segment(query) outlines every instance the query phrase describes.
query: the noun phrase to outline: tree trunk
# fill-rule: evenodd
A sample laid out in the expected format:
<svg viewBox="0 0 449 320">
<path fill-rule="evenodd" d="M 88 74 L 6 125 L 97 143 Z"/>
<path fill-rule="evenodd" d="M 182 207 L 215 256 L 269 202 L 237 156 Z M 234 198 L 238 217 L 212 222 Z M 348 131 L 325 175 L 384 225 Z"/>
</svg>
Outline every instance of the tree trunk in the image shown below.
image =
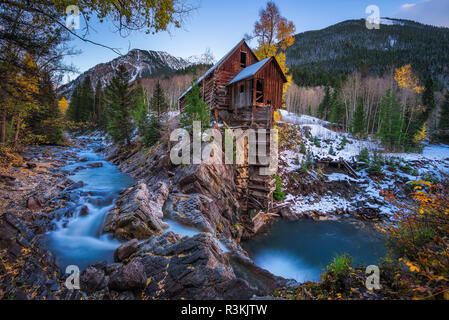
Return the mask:
<svg viewBox="0 0 449 320">
<path fill-rule="evenodd" d="M 2 110 L 1 121 L 0 137 L 0 141 L 3 145 L 6 141 L 6 110 Z"/>
<path fill-rule="evenodd" d="M 14 141 L 14 145 L 16 145 L 19 137 L 20 128 L 21 124 L 21 118 L 22 117 L 18 116 L 17 121 L 15 134 Z"/>
</svg>

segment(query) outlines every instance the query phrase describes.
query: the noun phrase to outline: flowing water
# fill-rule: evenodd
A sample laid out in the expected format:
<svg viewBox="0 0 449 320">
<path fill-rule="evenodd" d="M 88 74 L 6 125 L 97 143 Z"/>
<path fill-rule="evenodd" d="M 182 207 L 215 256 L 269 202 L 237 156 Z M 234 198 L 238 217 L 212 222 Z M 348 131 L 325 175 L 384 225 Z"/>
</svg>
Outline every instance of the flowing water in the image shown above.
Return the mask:
<svg viewBox="0 0 449 320">
<path fill-rule="evenodd" d="M 86 185 L 69 193 L 73 202 L 69 202 L 65 212 L 71 211 L 71 217 L 55 221 L 56 229 L 47 234 L 49 248 L 53 251 L 60 266 L 64 268 L 68 265 L 77 265 L 81 270 L 93 263 L 100 261 L 113 262 L 113 254 L 120 242 L 106 234 L 102 234 L 105 217 L 109 210 L 113 208 L 116 199 L 120 191 L 132 185 L 133 181 L 131 177 L 119 171 L 117 167 L 105 161 L 102 154 L 93 152 L 96 146 L 91 149 L 82 151 L 77 154 L 80 159 L 85 158 L 88 162 L 78 162 L 72 163 L 63 168 L 72 173 L 77 167 L 82 166 L 88 168 L 79 171 L 69 178 L 76 182 L 83 181 Z M 104 166 L 99 168 L 89 168 L 87 164 L 101 162 Z M 82 216 L 83 207 L 87 207 L 88 215 Z"/>
<path fill-rule="evenodd" d="M 279 221 L 272 226 L 268 233 L 259 235 L 243 244 L 244 247 L 257 265 L 276 275 L 289 279 L 294 279 L 299 282 L 312 281 L 318 281 L 322 272 L 337 254 L 347 253 L 354 258 L 353 266 L 367 266 L 372 264 L 376 265 L 385 254 L 384 240 L 373 227 L 354 220 L 328 221 L 301 220 L 296 222 L 284 221 Z"/>
<path fill-rule="evenodd" d="M 346 220 L 317 222 L 308 220 L 293 222 L 281 221 L 273 225 L 269 233 L 258 235 L 243 245 L 257 265 L 277 275 L 302 282 L 319 280 L 320 274 L 336 254 L 347 253 L 353 257 L 355 265 L 377 264 L 385 252 L 383 240 L 376 231 L 359 222 Z M 120 245 L 119 241 L 102 232 L 106 215 L 113 207 L 120 191 L 132 185 L 134 180 L 126 174 L 120 172 L 117 167 L 105 161 L 103 155 L 93 151 L 99 145 L 91 145 L 77 154 L 79 159 L 86 158 L 88 162 L 76 162 L 68 164 L 64 169 L 70 172 L 77 172 L 70 178 L 76 182 L 83 181 L 85 186 L 69 192 L 68 196 L 70 199 L 55 222 L 55 229 L 47 233 L 48 246 L 53 251 L 60 266 L 64 268 L 68 265 L 77 265 L 82 271 L 89 265 L 100 261 L 113 262 L 113 252 Z M 170 225 L 169 231 L 185 236 L 195 236 L 199 231 L 170 220 L 164 221 Z M 97 168 L 89 168 L 87 164 L 101 162 L 104 166 Z M 229 250 L 216 238 L 217 243 L 225 253 Z M 76 171 L 78 166 L 86 167 L 87 169 Z"/>
</svg>

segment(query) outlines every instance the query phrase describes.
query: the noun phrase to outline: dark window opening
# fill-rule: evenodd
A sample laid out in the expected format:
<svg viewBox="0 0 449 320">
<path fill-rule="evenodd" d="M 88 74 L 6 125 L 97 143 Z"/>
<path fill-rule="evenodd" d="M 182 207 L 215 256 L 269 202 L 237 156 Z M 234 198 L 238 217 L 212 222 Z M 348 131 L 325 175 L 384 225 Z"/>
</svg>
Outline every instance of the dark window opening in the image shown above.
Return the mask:
<svg viewBox="0 0 449 320">
<path fill-rule="evenodd" d="M 247 62 L 247 53 L 245 52 L 240 52 L 240 63 L 242 68 L 246 68 Z"/>
<path fill-rule="evenodd" d="M 240 93 L 243 93 L 244 91 L 244 85 L 240 85 Z"/>
<path fill-rule="evenodd" d="M 263 103 L 264 99 L 263 84 L 262 80 L 256 80 L 256 103 Z"/>
</svg>

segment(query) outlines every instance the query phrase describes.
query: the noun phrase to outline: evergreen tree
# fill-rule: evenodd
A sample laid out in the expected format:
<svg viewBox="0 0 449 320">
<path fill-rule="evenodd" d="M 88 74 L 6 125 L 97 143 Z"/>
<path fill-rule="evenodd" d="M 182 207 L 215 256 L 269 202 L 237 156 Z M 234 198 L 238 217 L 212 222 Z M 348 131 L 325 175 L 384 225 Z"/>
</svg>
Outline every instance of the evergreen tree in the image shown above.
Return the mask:
<svg viewBox="0 0 449 320">
<path fill-rule="evenodd" d="M 339 99 L 340 91 L 341 91 L 340 86 L 341 85 L 337 85 L 332 95 L 331 107 L 330 111 L 329 122 L 333 123 L 334 124 L 344 123 L 345 114 L 344 110 L 344 106 L 342 104 Z"/>
<path fill-rule="evenodd" d="M 81 122 L 88 122 L 93 120 L 94 116 L 93 117 L 94 109 L 94 91 L 92 85 L 91 80 L 88 75 L 84 80 L 81 86 L 80 91 L 80 103 L 79 107 L 80 111 L 79 113 Z"/>
<path fill-rule="evenodd" d="M 209 109 L 205 101 L 200 98 L 200 93 L 198 85 L 195 85 L 186 95 L 186 105 L 183 113 L 181 117 L 180 122 L 184 127 L 191 127 L 194 121 L 200 121 L 203 129 L 210 127 L 210 120 Z"/>
<path fill-rule="evenodd" d="M 103 129 L 105 127 L 106 123 L 105 115 L 104 111 L 103 102 L 103 91 L 101 82 L 98 79 L 95 90 L 94 103 L 94 107 L 93 120 L 99 127 Z"/>
<path fill-rule="evenodd" d="M 74 89 L 71 96 L 70 101 L 69 108 L 67 114 L 69 119 L 75 122 L 79 122 L 81 121 L 80 110 L 81 101 L 80 100 L 80 87 L 78 84 Z"/>
<path fill-rule="evenodd" d="M 403 147 L 401 144 L 403 141 L 403 135 L 402 131 L 403 123 L 401 108 L 401 105 L 394 93 L 389 89 L 386 94 L 382 99 L 380 107 L 379 120 L 379 130 L 378 134 L 383 144 L 387 149 L 392 150 L 398 150 Z"/>
<path fill-rule="evenodd" d="M 27 122 L 33 134 L 43 137 L 44 139 L 39 142 L 49 144 L 60 144 L 63 140 L 63 127 L 62 114 L 59 107 L 57 98 L 52 81 L 48 72 L 44 72 L 39 81 L 39 86 L 38 101 L 39 107 L 34 110 L 30 115 Z"/>
<path fill-rule="evenodd" d="M 152 146 L 160 139 L 161 135 L 161 125 L 159 120 L 153 113 L 146 122 L 147 124 L 144 130 L 144 138 L 143 142 L 145 146 L 150 147 Z"/>
<path fill-rule="evenodd" d="M 423 139 L 419 139 L 423 136 L 423 129 L 427 130 L 427 126 L 426 124 L 429 116 L 436 106 L 434 93 L 435 87 L 434 83 L 431 77 L 428 77 L 425 83 L 424 90 L 422 96 L 422 104 L 423 108 L 418 109 L 414 118 L 412 114 L 409 115 L 407 112 L 407 116 L 412 117 L 410 123 L 408 131 L 406 137 L 406 143 L 407 147 L 409 146 L 414 147 L 420 144 Z"/>
<path fill-rule="evenodd" d="M 153 95 L 150 101 L 150 106 L 152 111 L 157 113 L 158 117 L 163 113 L 167 111 L 168 111 L 169 104 L 166 99 L 165 94 L 161 86 L 160 85 L 159 81 L 158 81 L 155 88 L 153 92 Z"/>
<path fill-rule="evenodd" d="M 145 127 L 149 124 L 147 123 L 148 117 L 149 109 L 147 97 L 144 89 L 139 80 L 139 81 L 135 90 L 136 106 L 137 106 L 132 115 L 133 121 L 137 126 L 139 135 L 144 137 Z"/>
<path fill-rule="evenodd" d="M 132 114 L 137 105 L 135 97 L 135 92 L 131 90 L 130 79 L 130 75 L 124 66 L 120 65 L 111 81 L 104 91 L 106 112 L 107 114 L 107 131 L 115 143 L 122 145 L 126 145 L 130 143 L 132 133 L 134 129 L 132 118 Z"/>
<path fill-rule="evenodd" d="M 359 135 L 357 136 L 363 137 L 366 133 L 366 118 L 363 104 L 362 100 L 359 100 L 352 120 L 351 129 L 352 134 Z"/>
<path fill-rule="evenodd" d="M 439 128 L 439 138 L 443 143 L 448 144 L 449 144 L 449 89 L 446 93 L 445 98 L 441 106 L 440 116 L 438 130 Z"/>
<path fill-rule="evenodd" d="M 370 163 L 370 156 L 369 152 L 367 148 L 363 148 L 360 152 L 358 156 L 357 157 L 359 163 L 361 163 L 361 166 L 364 168 L 368 167 Z"/>
<path fill-rule="evenodd" d="M 326 86 L 325 91 L 325 95 L 322 102 L 320 104 L 318 108 L 318 110 L 317 117 L 318 117 L 324 120 L 327 120 L 329 111 L 330 111 L 332 104 L 332 100 L 330 92 L 330 87 L 328 86 Z"/>
<path fill-rule="evenodd" d="M 426 122 L 428 119 L 429 114 L 432 112 L 435 107 L 435 94 L 434 96 L 435 87 L 434 83 L 431 77 L 428 77 L 426 81 L 422 97 L 422 103 L 425 108 L 421 121 L 420 126 L 422 126 L 424 122 Z"/>
<path fill-rule="evenodd" d="M 381 154 L 379 154 L 376 150 L 373 154 L 373 158 L 368 168 L 367 167 L 367 172 L 372 175 L 379 176 L 383 174 L 383 167 L 385 163 L 385 161 Z"/>
</svg>

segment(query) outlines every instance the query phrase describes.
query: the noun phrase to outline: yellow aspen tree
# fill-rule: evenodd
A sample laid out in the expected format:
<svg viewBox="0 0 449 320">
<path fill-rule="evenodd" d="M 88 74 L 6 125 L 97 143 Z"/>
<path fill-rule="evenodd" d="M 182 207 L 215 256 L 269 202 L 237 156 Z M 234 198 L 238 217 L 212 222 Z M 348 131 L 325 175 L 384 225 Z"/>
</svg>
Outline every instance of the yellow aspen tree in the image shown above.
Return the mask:
<svg viewBox="0 0 449 320">
<path fill-rule="evenodd" d="M 289 68 L 287 67 L 285 50 L 289 47 L 293 45 L 295 39 L 294 36 L 296 29 L 294 23 L 281 16 L 278 8 L 274 2 L 270 1 L 267 4 L 266 8 L 261 10 L 259 16 L 259 20 L 255 23 L 252 36 L 248 36 L 248 38 L 255 38 L 258 43 L 255 53 L 259 60 L 274 56 L 287 78 L 287 82 L 284 86 L 284 96 L 287 89 L 292 81 L 292 76 L 288 74 Z"/>
</svg>

